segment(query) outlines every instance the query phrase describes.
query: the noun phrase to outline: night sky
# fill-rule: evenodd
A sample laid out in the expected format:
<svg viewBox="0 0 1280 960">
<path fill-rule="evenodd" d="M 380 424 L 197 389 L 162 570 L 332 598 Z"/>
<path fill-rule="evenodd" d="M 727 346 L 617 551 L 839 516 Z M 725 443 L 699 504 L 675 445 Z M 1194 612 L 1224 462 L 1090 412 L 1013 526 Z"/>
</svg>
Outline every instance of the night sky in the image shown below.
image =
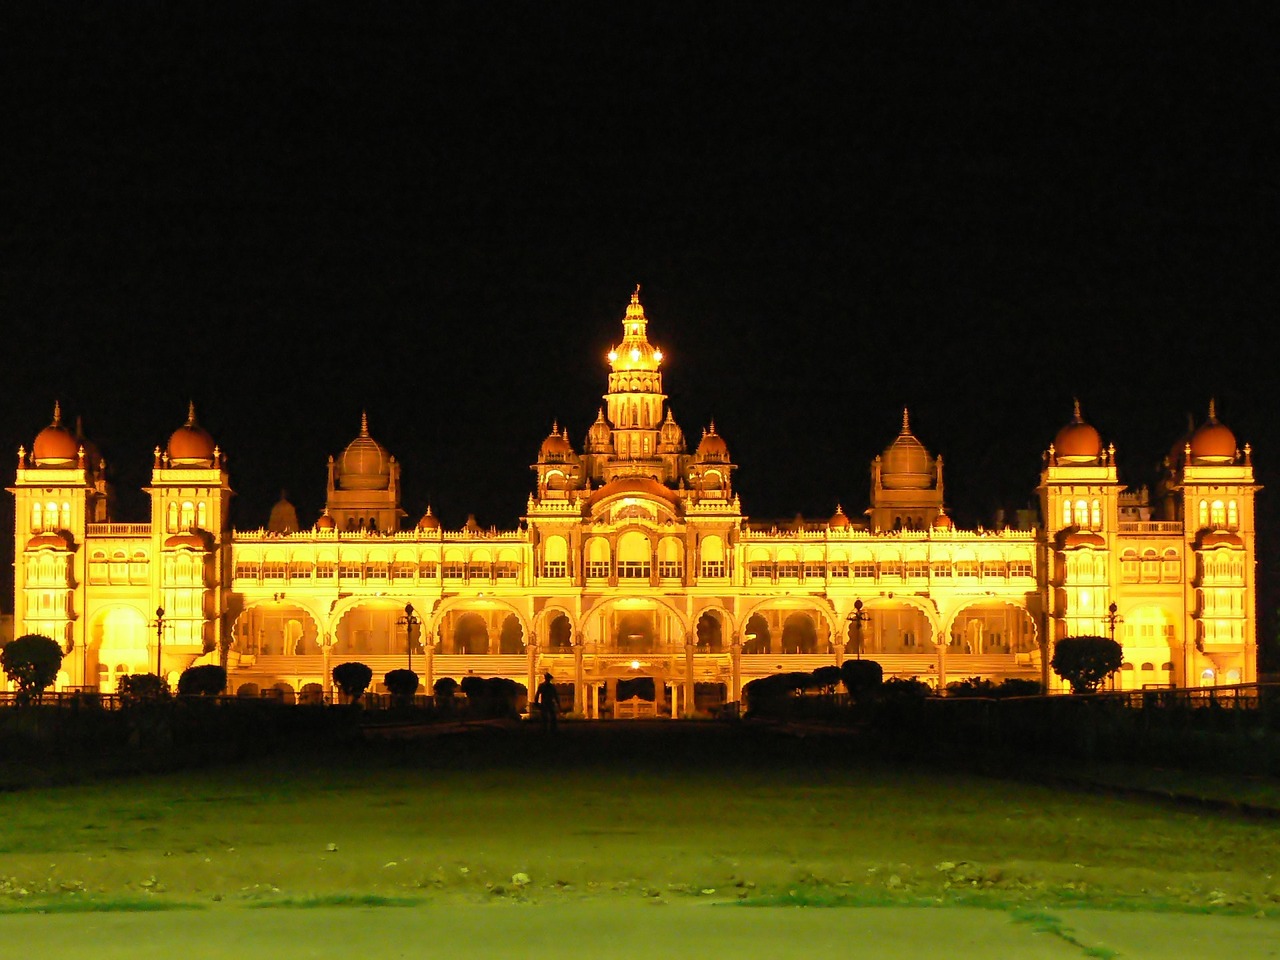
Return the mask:
<svg viewBox="0 0 1280 960">
<path fill-rule="evenodd" d="M 758 519 L 866 508 L 869 460 L 895 437 L 905 403 L 917 437 L 946 460 L 947 505 L 962 524 L 985 522 L 1032 499 L 1041 453 L 1070 414 L 1073 396 L 1116 451 L 1127 482 L 1152 483 L 1159 460 L 1216 396 L 1220 418 L 1253 447 L 1260 481 L 1275 490 L 1280 436 L 1267 336 L 1279 303 L 1274 6 L 1147 5 L 951 4 L 942 5 L 466 4 L 7 4 L 1 14 L 0 305 L 5 475 L 60 401 L 108 456 L 124 519 L 142 519 L 152 449 L 184 420 L 188 399 L 229 456 L 237 526 L 259 527 L 283 487 L 309 523 L 323 506 L 326 457 L 340 454 L 367 409 L 372 433 L 403 463 L 404 505 L 413 519 L 430 503 L 446 524 L 514 525 L 524 506 L 539 443 L 557 418 L 579 448 L 605 389 L 606 359 L 632 288 L 642 283 L 651 340 L 666 352 L 665 387 L 691 445 L 711 418 L 729 443 L 744 511 Z M 1267 568 L 1279 533 L 1264 493 Z"/>
</svg>

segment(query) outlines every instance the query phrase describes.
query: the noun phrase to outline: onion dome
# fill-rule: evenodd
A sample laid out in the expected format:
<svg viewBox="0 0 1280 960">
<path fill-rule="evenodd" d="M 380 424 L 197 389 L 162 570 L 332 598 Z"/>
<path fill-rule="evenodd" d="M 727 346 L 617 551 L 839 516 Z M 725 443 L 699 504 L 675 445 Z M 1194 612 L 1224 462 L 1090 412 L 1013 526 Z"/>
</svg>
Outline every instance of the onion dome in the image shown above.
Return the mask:
<svg viewBox="0 0 1280 960">
<path fill-rule="evenodd" d="M 1193 434 L 1190 440 L 1191 455 L 1193 462 L 1208 464 L 1228 464 L 1234 462 L 1236 455 L 1236 439 L 1232 431 L 1217 420 L 1214 401 L 1210 399 L 1208 420 Z"/>
<path fill-rule="evenodd" d="M 622 343 L 611 349 L 608 356 L 612 368 L 615 372 L 628 371 L 656 371 L 663 357 L 662 352 L 648 342 L 646 333 L 647 321 L 639 297 L 640 287 L 637 285 L 626 311 L 623 323 L 624 337 Z"/>
<path fill-rule="evenodd" d="M 164 544 L 165 549 L 184 549 L 203 552 L 207 551 L 206 541 L 197 533 L 192 531 L 173 535 L 167 538 Z"/>
<path fill-rule="evenodd" d="M 659 446 L 660 452 L 669 453 L 681 453 L 687 448 L 683 432 L 673 418 L 672 412 L 669 408 L 659 431 Z"/>
<path fill-rule="evenodd" d="M 272 507 L 267 524 L 267 531 L 275 533 L 293 533 L 299 531 L 299 524 L 295 507 L 287 498 L 286 492 L 282 490 L 279 501 Z"/>
<path fill-rule="evenodd" d="M 326 511 L 316 520 L 315 529 L 319 531 L 327 531 L 336 529 L 336 521 Z"/>
<path fill-rule="evenodd" d="M 574 455 L 574 451 L 567 437 L 567 431 L 561 432 L 557 423 L 553 423 L 553 431 L 543 440 L 539 454 L 539 462 L 561 462 L 571 459 Z"/>
<path fill-rule="evenodd" d="M 935 473 L 935 462 L 924 446 L 911 432 L 908 411 L 904 406 L 901 431 L 881 456 L 880 479 L 881 486 L 887 489 L 926 489 L 933 485 Z"/>
<path fill-rule="evenodd" d="M 428 506 L 426 512 L 420 519 L 417 524 L 417 529 L 425 531 L 436 531 L 440 529 L 441 525 L 439 519 L 433 513 L 430 506 Z"/>
<path fill-rule="evenodd" d="M 60 404 L 55 402 L 52 422 L 36 436 L 32 449 L 32 456 L 36 466 L 59 467 L 74 467 L 78 461 L 80 444 L 72 433 L 61 422 Z"/>
<path fill-rule="evenodd" d="M 30 538 L 27 543 L 26 550 L 52 549 L 57 550 L 70 550 L 70 545 L 66 535 L 60 532 L 46 531 Z"/>
<path fill-rule="evenodd" d="M 841 505 L 838 504 L 835 513 L 828 522 L 829 529 L 848 529 L 851 525 L 850 520 L 844 512 Z"/>
<path fill-rule="evenodd" d="M 604 409 L 600 408 L 596 419 L 588 429 L 586 441 L 587 452 L 600 453 L 608 452 L 612 446 L 612 430 L 604 415 Z"/>
<path fill-rule="evenodd" d="M 1082 420 L 1079 401 L 1075 400 L 1072 421 L 1059 430 L 1054 440 L 1054 452 L 1059 463 L 1074 464 L 1087 464 L 1096 462 L 1102 456 L 1102 442 L 1097 430 Z"/>
<path fill-rule="evenodd" d="M 345 490 L 385 490 L 390 486 L 391 458 L 386 449 L 371 437 L 368 429 L 367 414 L 362 412 L 360 433 L 347 447 L 338 461 L 338 486 Z"/>
<path fill-rule="evenodd" d="M 932 523 L 932 528 L 940 530 L 949 530 L 954 529 L 954 522 L 941 508 Z"/>
<path fill-rule="evenodd" d="M 727 445 L 721 436 L 716 431 L 715 424 L 713 420 L 708 429 L 704 430 L 695 455 L 697 462 L 728 462 L 729 456 Z"/>
<path fill-rule="evenodd" d="M 167 450 L 170 464 L 174 466 L 208 467 L 213 465 L 216 445 L 211 435 L 197 424 L 193 401 L 189 406 L 187 421 L 170 435 Z"/>
<path fill-rule="evenodd" d="M 474 534 L 478 534 L 483 532 L 474 514 L 468 514 L 467 520 L 463 527 L 463 531 Z"/>
</svg>

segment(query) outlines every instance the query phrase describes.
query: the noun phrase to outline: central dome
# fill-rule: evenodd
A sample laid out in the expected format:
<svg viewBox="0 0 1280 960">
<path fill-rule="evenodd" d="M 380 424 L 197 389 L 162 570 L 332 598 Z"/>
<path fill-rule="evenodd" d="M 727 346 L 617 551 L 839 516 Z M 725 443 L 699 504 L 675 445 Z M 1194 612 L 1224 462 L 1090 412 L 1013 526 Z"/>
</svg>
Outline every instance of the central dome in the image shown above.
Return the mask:
<svg viewBox="0 0 1280 960">
<path fill-rule="evenodd" d="M 904 407 L 902 426 L 899 435 L 882 454 L 880 471 L 881 485 L 887 489 L 926 489 L 932 486 L 934 479 L 934 461 L 925 447 L 911 432 L 908 410 Z"/>
<path fill-rule="evenodd" d="M 390 483 L 390 457 L 386 449 L 371 437 L 368 429 L 367 414 L 362 413 L 360 433 L 346 448 L 338 463 L 339 470 L 338 485 L 343 490 L 383 490 L 388 488 Z"/>
<path fill-rule="evenodd" d="M 1074 403 L 1073 420 L 1058 431 L 1054 441 L 1054 452 L 1058 462 L 1070 464 L 1087 464 L 1096 462 L 1102 455 L 1102 442 L 1098 431 L 1082 419 L 1079 402 L 1077 399 Z"/>
<path fill-rule="evenodd" d="M 37 466 L 73 466 L 78 462 L 80 443 L 61 422 L 60 404 L 55 402 L 52 423 L 37 434 L 32 447 L 32 456 Z"/>
<path fill-rule="evenodd" d="M 1236 439 L 1232 431 L 1216 418 L 1215 402 L 1210 400 L 1208 420 L 1196 430 L 1190 439 L 1191 456 L 1194 462 L 1209 464 L 1228 464 L 1234 462 L 1236 455 Z"/>
<path fill-rule="evenodd" d="M 167 447 L 170 464 L 175 466 L 206 467 L 213 465 L 216 445 L 211 435 L 202 427 L 197 424 L 193 401 L 189 406 L 187 421 L 170 435 Z"/>
</svg>

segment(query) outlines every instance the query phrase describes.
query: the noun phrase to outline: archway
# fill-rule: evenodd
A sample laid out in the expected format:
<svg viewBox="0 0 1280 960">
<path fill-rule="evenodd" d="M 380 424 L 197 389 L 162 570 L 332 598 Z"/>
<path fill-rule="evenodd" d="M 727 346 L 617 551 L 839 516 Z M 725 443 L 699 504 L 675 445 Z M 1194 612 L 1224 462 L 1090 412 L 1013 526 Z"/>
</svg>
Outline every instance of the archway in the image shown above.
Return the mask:
<svg viewBox="0 0 1280 960">
<path fill-rule="evenodd" d="M 403 604 L 389 600 L 364 601 L 343 613 L 336 627 L 333 655 L 341 657 L 404 654 L 407 648 L 406 627 L 396 622 L 404 616 Z"/>
<path fill-rule="evenodd" d="M 783 654 L 812 654 L 818 652 L 818 634 L 812 618 L 806 613 L 797 612 L 789 615 L 783 623 L 781 642 Z"/>
<path fill-rule="evenodd" d="M 721 619 L 714 613 L 708 610 L 699 617 L 695 629 L 697 651 L 702 652 L 718 653 L 723 650 L 723 633 Z"/>
<path fill-rule="evenodd" d="M 657 645 L 652 616 L 646 612 L 636 611 L 621 612 L 616 621 L 616 626 L 609 645 L 612 651 L 623 654 L 645 654 L 655 652 Z"/>
<path fill-rule="evenodd" d="M 567 615 L 561 613 L 553 617 L 548 627 L 548 645 L 551 650 L 569 652 L 572 648 L 572 623 Z"/>
<path fill-rule="evenodd" d="M 760 613 L 752 615 L 748 620 L 744 630 L 742 653 L 746 655 L 767 654 L 771 652 L 771 632 L 767 621 Z"/>
<path fill-rule="evenodd" d="M 452 652 L 461 655 L 483 655 L 489 653 L 489 633 L 484 618 L 475 613 L 470 612 L 460 615 L 455 624 L 452 637 Z"/>
<path fill-rule="evenodd" d="M 245 654 L 261 656 L 300 656 L 321 654 L 318 623 L 310 611 L 296 603 L 266 601 L 249 606 L 240 613 L 233 628 L 233 649 Z"/>
<path fill-rule="evenodd" d="M 519 620 L 513 613 L 504 618 L 499 638 L 499 653 L 505 655 L 519 655 L 525 652 L 525 644 L 522 627 Z"/>
<path fill-rule="evenodd" d="M 983 601 L 964 608 L 953 617 L 947 636 L 947 646 L 952 653 L 983 654 L 1006 654 L 1029 653 L 1037 649 L 1036 629 L 1034 621 L 1026 609 L 1010 603 L 998 601 Z"/>
<path fill-rule="evenodd" d="M 134 673 L 154 672 L 154 646 L 148 643 L 154 631 L 149 631 L 147 622 L 142 613 L 132 607 L 114 606 L 99 613 L 90 626 L 88 647 L 83 652 L 85 656 L 84 669 L 89 677 L 97 676 L 98 689 L 102 692 L 115 693 L 121 677 Z"/>
</svg>

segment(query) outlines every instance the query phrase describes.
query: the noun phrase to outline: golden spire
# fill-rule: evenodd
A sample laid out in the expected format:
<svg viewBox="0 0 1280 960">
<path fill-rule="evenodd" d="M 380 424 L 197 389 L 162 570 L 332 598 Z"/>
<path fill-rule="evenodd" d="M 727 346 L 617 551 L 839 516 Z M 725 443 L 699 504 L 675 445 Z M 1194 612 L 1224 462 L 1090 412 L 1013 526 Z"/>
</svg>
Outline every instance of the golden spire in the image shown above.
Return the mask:
<svg viewBox="0 0 1280 960">
<path fill-rule="evenodd" d="M 1208 422 L 1212 424 L 1217 423 L 1215 398 L 1211 397 L 1209 401 Z"/>
<path fill-rule="evenodd" d="M 362 410 L 361 418 L 360 437 L 369 437 L 369 433 L 367 415 L 367 411 Z"/>
<path fill-rule="evenodd" d="M 61 425 L 60 423 L 61 417 L 60 404 L 59 400 L 55 400 L 52 425 L 56 427 Z"/>
<path fill-rule="evenodd" d="M 1073 398 L 1073 417 L 1072 422 L 1078 424 L 1084 422 L 1082 416 L 1079 398 Z"/>
<path fill-rule="evenodd" d="M 190 427 L 194 427 L 196 424 L 196 414 L 193 400 L 189 400 L 189 406 L 187 418 L 185 426 Z"/>
<path fill-rule="evenodd" d="M 904 405 L 903 412 L 901 430 L 901 435 L 910 435 L 911 431 L 909 421 L 909 412 L 907 406 Z"/>
</svg>

